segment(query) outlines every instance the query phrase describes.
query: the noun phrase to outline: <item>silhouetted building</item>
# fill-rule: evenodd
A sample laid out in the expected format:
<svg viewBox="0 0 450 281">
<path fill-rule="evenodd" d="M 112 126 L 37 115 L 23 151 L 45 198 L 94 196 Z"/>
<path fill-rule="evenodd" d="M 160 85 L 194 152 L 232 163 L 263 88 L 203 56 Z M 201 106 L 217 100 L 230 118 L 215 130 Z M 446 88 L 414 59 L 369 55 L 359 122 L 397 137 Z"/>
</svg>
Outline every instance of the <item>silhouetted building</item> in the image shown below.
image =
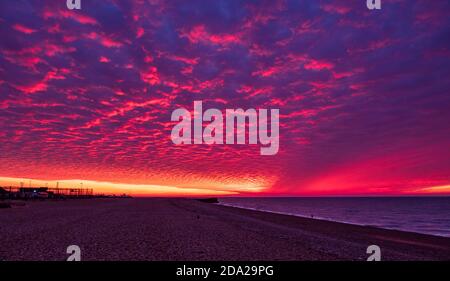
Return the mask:
<svg viewBox="0 0 450 281">
<path fill-rule="evenodd" d="M 0 187 L 0 199 L 5 199 L 10 197 L 10 192 L 8 191 L 4 188 Z"/>
<path fill-rule="evenodd" d="M 44 187 L 38 187 L 36 188 L 19 188 L 19 191 L 20 197 L 25 198 L 48 198 L 49 196 L 48 188 Z"/>
</svg>

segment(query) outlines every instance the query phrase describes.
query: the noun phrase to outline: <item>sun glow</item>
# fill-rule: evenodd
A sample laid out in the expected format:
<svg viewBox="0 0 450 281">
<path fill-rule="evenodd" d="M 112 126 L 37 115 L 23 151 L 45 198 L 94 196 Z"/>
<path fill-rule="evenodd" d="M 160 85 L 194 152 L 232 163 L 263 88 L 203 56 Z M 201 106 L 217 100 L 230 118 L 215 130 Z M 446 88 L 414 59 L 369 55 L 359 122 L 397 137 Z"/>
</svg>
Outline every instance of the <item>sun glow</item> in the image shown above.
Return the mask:
<svg viewBox="0 0 450 281">
<path fill-rule="evenodd" d="M 25 187 L 34 186 L 58 187 L 63 188 L 92 188 L 96 194 L 127 194 L 135 196 L 208 196 L 231 195 L 236 195 L 242 192 L 250 193 L 263 191 L 267 188 L 255 183 L 245 183 L 245 182 L 233 184 L 210 183 L 208 184 L 202 183 L 195 186 L 193 185 L 188 186 L 184 185 L 177 186 L 149 184 L 133 184 L 98 181 L 77 179 L 61 180 L 52 180 L 48 181 L 39 179 L 0 177 L 0 186 L 20 186 L 21 182 Z"/>
<path fill-rule="evenodd" d="M 439 194 L 446 193 L 450 193 L 450 185 L 442 185 L 440 186 L 435 186 L 419 188 L 415 190 L 413 190 L 417 193 L 441 193 Z"/>
</svg>

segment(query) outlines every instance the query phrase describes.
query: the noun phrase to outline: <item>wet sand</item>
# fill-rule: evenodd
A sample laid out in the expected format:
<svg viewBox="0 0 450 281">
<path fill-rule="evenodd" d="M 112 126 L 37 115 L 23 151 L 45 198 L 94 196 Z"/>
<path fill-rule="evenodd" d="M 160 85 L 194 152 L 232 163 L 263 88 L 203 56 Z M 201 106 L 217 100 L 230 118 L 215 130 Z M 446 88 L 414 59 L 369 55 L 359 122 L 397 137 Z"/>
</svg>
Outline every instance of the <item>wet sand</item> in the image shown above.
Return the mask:
<svg viewBox="0 0 450 281">
<path fill-rule="evenodd" d="M 104 199 L 26 202 L 26 205 L 0 210 L 0 260 L 63 260 L 67 259 L 66 248 L 70 245 L 80 245 L 82 260 L 367 260 L 366 248 L 373 244 L 380 246 L 382 260 L 450 260 L 450 238 L 441 237 L 316 220 L 235 208 L 200 202 L 188 199 L 137 198 L 133 199 Z"/>
</svg>

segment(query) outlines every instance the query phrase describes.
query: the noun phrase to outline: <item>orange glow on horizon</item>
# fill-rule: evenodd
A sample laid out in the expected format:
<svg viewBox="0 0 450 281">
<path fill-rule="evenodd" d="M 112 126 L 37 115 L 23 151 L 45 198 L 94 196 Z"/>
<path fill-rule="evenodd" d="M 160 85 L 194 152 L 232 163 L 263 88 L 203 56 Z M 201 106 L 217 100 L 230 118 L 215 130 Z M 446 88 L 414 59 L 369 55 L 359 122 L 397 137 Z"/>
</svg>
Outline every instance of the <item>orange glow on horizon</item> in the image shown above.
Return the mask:
<svg viewBox="0 0 450 281">
<path fill-rule="evenodd" d="M 177 186 L 152 184 L 135 184 L 101 181 L 76 179 L 62 180 L 46 180 L 22 178 L 4 177 L 0 177 L 0 186 L 8 187 L 9 186 L 18 187 L 22 181 L 25 187 L 31 186 L 35 187 L 40 186 L 54 188 L 59 182 L 59 188 L 92 188 L 95 194 L 119 195 L 124 194 L 140 197 L 150 196 L 151 197 L 173 197 L 206 196 L 313 196 L 350 196 L 365 195 L 370 196 L 375 195 L 399 196 L 418 195 L 450 195 L 450 185 L 442 185 L 415 187 L 399 193 L 392 192 L 389 188 L 378 187 L 366 188 L 364 193 L 355 193 L 356 186 L 338 187 L 334 186 L 334 188 L 324 182 L 320 185 L 303 189 L 303 192 L 295 194 L 279 194 L 275 190 L 255 184 L 244 183 L 236 184 L 210 183 L 211 184 L 200 183 L 196 185 L 190 185 L 186 184 Z"/>
<path fill-rule="evenodd" d="M 74 179 L 66 180 L 49 180 L 49 181 L 38 179 L 4 177 L 0 177 L 0 186 L 19 186 L 22 181 L 25 187 L 32 186 L 38 186 L 55 187 L 59 182 L 59 188 L 92 188 L 96 194 L 126 194 L 136 196 L 158 196 L 165 197 L 188 196 L 216 196 L 237 195 L 243 192 L 248 193 L 261 192 L 267 188 L 256 184 L 245 183 L 235 184 L 228 184 L 212 183 L 208 185 L 203 183 L 196 185 L 190 185 L 176 186 L 149 184 L 138 184 L 118 183 L 102 181 Z"/>
<path fill-rule="evenodd" d="M 435 194 L 439 193 L 440 194 L 450 194 L 450 185 L 441 185 L 443 186 L 438 186 L 424 187 L 416 189 L 415 192 L 420 193 L 424 193 Z"/>
</svg>

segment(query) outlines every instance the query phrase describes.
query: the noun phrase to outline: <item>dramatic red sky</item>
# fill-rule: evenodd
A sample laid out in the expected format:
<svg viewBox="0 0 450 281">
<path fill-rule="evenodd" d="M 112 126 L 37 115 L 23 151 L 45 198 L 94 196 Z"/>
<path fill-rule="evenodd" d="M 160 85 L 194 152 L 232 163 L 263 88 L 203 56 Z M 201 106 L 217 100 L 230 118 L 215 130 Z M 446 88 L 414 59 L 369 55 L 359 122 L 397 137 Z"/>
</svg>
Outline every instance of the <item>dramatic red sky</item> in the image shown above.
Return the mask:
<svg viewBox="0 0 450 281">
<path fill-rule="evenodd" d="M 226 0 L 204 1 L 115 0 L 107 1 L 82 0 L 82 10 L 67 10 L 65 0 L 31 1 L 0 1 L 0 184 L 15 185 L 32 178 L 35 185 L 60 183 L 60 187 L 79 186 L 80 182 L 101 191 L 154 195 L 365 195 L 450 194 L 450 93 L 450 2 L 446 0 L 385 0 L 381 10 L 369 11 L 364 0 L 328 1 L 240 1 Z M 172 111 L 180 107 L 192 108 L 194 100 L 202 100 L 204 108 L 280 108 L 280 152 L 274 156 L 261 156 L 257 145 L 173 145 L 169 135 L 175 123 L 170 121 Z"/>
</svg>

